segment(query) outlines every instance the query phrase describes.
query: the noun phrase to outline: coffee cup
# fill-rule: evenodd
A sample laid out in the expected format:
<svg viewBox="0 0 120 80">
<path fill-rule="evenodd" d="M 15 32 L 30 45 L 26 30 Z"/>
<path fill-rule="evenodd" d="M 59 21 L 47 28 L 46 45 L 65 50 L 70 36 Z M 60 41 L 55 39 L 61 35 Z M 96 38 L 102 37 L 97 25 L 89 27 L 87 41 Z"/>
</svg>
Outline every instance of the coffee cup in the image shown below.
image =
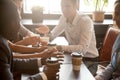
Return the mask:
<svg viewBox="0 0 120 80">
<path fill-rule="evenodd" d="M 41 41 L 45 41 L 49 43 L 49 37 L 41 37 Z"/>
<path fill-rule="evenodd" d="M 47 70 L 48 70 L 50 74 L 52 74 L 50 78 L 48 79 L 51 80 L 56 80 L 59 76 L 57 74 L 59 71 L 60 65 L 57 58 L 53 57 L 49 59 L 47 59 L 47 66 L 46 64 Z"/>
<path fill-rule="evenodd" d="M 74 71 L 80 71 L 80 67 L 82 63 L 82 54 L 77 52 L 74 52 L 71 54 L 72 58 L 72 66 Z"/>
</svg>

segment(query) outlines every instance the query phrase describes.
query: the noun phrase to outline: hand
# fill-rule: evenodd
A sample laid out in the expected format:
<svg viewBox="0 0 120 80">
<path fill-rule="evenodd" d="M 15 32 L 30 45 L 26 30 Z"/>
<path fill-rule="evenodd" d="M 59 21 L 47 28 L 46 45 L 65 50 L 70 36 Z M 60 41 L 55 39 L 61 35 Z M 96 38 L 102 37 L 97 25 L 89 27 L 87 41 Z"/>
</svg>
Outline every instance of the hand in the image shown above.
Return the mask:
<svg viewBox="0 0 120 80">
<path fill-rule="evenodd" d="M 28 32 L 27 37 L 39 36 L 40 38 L 40 35 L 38 34 L 36 34 L 32 32 Z"/>
<path fill-rule="evenodd" d="M 37 31 L 41 34 L 48 34 L 50 30 L 49 30 L 48 26 L 44 25 L 40 25 L 39 28 L 36 28 L 36 32 Z"/>
<path fill-rule="evenodd" d="M 56 46 L 56 48 L 58 51 L 62 51 L 62 47 L 59 45 L 60 46 Z"/>
<path fill-rule="evenodd" d="M 37 46 L 45 46 L 49 43 L 48 42 L 44 41 L 42 41 L 40 36 L 33 36 L 31 37 L 25 37 L 24 40 L 28 45 Z"/>
<path fill-rule="evenodd" d="M 95 80 L 105 80 L 103 78 L 98 75 L 96 77 L 95 75 Z"/>
<path fill-rule="evenodd" d="M 58 52 L 55 48 L 50 48 L 52 49 L 47 49 L 42 52 L 43 56 L 43 58 L 45 58 L 56 57 L 59 58 L 64 58 L 64 56 L 62 52 Z"/>
</svg>

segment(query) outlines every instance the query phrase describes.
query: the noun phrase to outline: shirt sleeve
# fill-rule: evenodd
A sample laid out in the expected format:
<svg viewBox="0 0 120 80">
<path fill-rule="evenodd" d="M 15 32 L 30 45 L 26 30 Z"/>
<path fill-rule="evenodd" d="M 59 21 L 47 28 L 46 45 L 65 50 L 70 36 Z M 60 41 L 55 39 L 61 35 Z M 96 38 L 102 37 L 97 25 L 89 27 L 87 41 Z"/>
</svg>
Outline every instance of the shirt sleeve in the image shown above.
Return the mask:
<svg viewBox="0 0 120 80">
<path fill-rule="evenodd" d="M 4 50 L 1 46 L 0 49 L 0 80 L 13 80 L 13 76 L 11 72 L 11 66 L 9 62 L 8 64 L 9 59 L 6 54 L 7 54 L 5 50 L 4 52 Z"/>
<path fill-rule="evenodd" d="M 78 29 L 79 29 L 82 31 L 78 34 L 80 35 L 76 37 L 80 38 L 79 41 L 79 43 L 77 44 L 72 45 L 74 44 L 72 44 L 68 46 L 62 46 L 62 50 L 70 52 L 69 51 L 71 52 L 76 51 L 82 51 L 84 54 L 90 45 L 91 39 L 92 39 L 93 29 L 94 29 L 92 21 L 86 16 L 85 17 L 82 17 L 82 19 L 78 21 L 78 22 L 77 26 L 78 24 Z"/>
<path fill-rule="evenodd" d="M 50 32 L 49 37 L 50 35 L 50 40 L 52 40 L 56 37 L 63 33 L 64 31 L 64 24 L 65 20 L 63 16 L 61 16 L 59 20 L 59 24 L 56 26 L 54 27 L 56 28 L 52 28 L 54 29 Z"/>
<path fill-rule="evenodd" d="M 28 34 L 33 34 L 33 32 L 32 32 L 21 24 L 21 26 L 19 32 L 22 37 L 28 36 Z"/>
<path fill-rule="evenodd" d="M 105 80 L 109 80 L 112 76 L 112 72 L 113 74 L 114 70 L 111 64 L 109 64 L 103 72 L 98 75 L 100 76 Z"/>
</svg>

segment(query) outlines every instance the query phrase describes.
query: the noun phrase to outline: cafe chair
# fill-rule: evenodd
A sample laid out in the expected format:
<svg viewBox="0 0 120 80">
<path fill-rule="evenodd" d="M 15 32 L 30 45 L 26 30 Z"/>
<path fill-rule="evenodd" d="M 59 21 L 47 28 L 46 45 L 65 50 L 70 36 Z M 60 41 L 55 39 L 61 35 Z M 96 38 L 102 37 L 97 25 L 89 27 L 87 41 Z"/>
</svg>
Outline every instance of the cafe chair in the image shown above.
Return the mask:
<svg viewBox="0 0 120 80">
<path fill-rule="evenodd" d="M 112 48 L 115 41 L 120 31 L 118 29 L 111 27 L 109 27 L 106 33 L 102 46 L 100 52 L 99 60 L 100 62 L 103 61 L 108 61 L 108 63 L 111 59 Z"/>
<path fill-rule="evenodd" d="M 104 38 L 104 40 L 100 50 L 99 58 L 98 67 L 96 74 L 97 74 L 103 71 L 105 68 L 109 63 L 111 59 L 112 49 L 114 43 L 120 31 L 120 30 L 117 29 L 112 27 L 109 27 Z"/>
</svg>

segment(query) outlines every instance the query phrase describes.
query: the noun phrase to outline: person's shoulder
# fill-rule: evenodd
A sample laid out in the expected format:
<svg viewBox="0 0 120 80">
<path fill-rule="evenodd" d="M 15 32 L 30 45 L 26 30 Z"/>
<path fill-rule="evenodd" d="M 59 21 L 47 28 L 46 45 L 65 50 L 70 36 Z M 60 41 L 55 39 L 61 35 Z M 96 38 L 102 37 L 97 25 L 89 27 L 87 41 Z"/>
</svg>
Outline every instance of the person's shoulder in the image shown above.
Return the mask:
<svg viewBox="0 0 120 80">
<path fill-rule="evenodd" d="M 90 18 L 87 14 L 80 12 L 78 12 L 78 15 L 83 18 Z"/>
<path fill-rule="evenodd" d="M 83 20 L 86 20 L 91 21 L 91 19 L 87 14 L 79 12 L 78 15 L 79 18 Z"/>
<path fill-rule="evenodd" d="M 66 19 L 64 15 L 61 15 L 60 18 L 60 20 L 65 20 Z"/>
</svg>

